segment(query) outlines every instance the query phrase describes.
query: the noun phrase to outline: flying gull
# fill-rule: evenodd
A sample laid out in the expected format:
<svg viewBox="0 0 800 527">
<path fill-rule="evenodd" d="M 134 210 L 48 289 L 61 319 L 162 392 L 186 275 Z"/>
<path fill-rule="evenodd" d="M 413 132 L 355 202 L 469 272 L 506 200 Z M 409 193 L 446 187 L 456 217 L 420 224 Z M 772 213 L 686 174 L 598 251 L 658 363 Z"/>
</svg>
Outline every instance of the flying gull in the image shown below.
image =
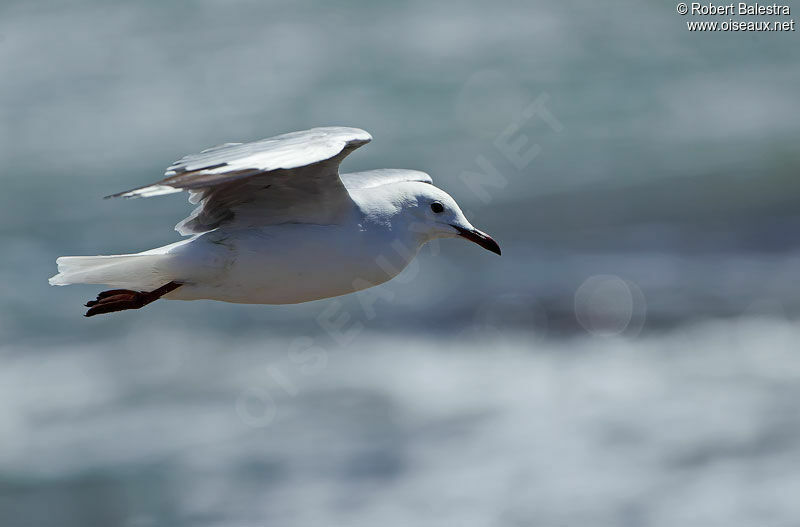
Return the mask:
<svg viewBox="0 0 800 527">
<path fill-rule="evenodd" d="M 500 247 L 490 236 L 473 227 L 450 195 L 433 185 L 430 175 L 416 170 L 385 169 L 339 174 L 339 165 L 346 156 L 371 140 L 370 134 L 357 128 L 325 127 L 281 135 L 250 143 L 227 143 L 180 159 L 168 168 L 162 181 L 108 197 L 148 197 L 189 190 L 189 201 L 199 206 L 175 228 L 180 234 L 192 237 L 166 246 L 134 254 L 99 256 L 68 256 L 57 258 L 58 274 L 49 279 L 51 285 L 101 284 L 113 287 L 86 304 L 88 316 L 142 307 L 160 298 L 179 300 L 211 299 L 236 303 L 265 304 L 292 304 L 343 295 L 381 284 L 403 271 L 424 243 L 438 238 L 461 237 L 499 255 Z"/>
</svg>

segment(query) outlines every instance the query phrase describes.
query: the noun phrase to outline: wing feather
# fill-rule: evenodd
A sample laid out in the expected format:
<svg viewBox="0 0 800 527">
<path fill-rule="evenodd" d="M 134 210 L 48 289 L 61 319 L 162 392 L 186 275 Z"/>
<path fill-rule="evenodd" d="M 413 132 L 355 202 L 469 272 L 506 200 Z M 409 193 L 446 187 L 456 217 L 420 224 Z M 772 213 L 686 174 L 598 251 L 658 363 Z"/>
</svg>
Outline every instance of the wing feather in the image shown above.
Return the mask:
<svg viewBox="0 0 800 527">
<path fill-rule="evenodd" d="M 107 197 L 147 197 L 189 190 L 189 201 L 199 205 L 192 214 L 177 225 L 176 230 L 185 235 L 209 231 L 225 223 L 235 222 L 243 227 L 247 226 L 289 222 L 308 223 L 329 223 L 334 221 L 347 204 L 352 204 L 346 188 L 338 174 L 339 164 L 349 153 L 371 140 L 371 135 L 361 129 L 341 127 L 327 127 L 286 134 L 250 143 L 228 143 L 186 156 L 172 164 L 166 171 L 164 179 L 154 184 L 119 193 Z"/>
</svg>

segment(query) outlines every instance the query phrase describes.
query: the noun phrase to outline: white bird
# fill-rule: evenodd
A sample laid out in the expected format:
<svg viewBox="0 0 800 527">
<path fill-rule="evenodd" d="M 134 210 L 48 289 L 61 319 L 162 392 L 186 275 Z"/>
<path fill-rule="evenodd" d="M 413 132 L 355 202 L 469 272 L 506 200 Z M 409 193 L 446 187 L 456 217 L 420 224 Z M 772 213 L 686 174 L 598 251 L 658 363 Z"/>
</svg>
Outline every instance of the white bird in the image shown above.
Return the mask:
<svg viewBox="0 0 800 527">
<path fill-rule="evenodd" d="M 58 257 L 58 274 L 49 279 L 50 285 L 101 284 L 115 287 L 87 303 L 87 316 L 142 307 L 159 298 L 179 300 L 210 299 L 238 303 L 267 304 L 293 304 L 347 294 L 386 282 L 401 272 L 426 242 L 436 238 L 463 237 L 499 255 L 501 249 L 491 237 L 473 227 L 450 195 L 433 185 L 429 174 L 415 170 L 385 169 L 339 175 L 339 164 L 349 153 L 373 139 L 367 132 L 356 128 L 328 127 L 290 133 L 250 143 L 227 143 L 180 159 L 168 168 L 163 181 L 107 197 L 147 197 L 189 190 L 191 202 L 200 205 L 175 230 L 192 238 L 136 254 Z"/>
</svg>

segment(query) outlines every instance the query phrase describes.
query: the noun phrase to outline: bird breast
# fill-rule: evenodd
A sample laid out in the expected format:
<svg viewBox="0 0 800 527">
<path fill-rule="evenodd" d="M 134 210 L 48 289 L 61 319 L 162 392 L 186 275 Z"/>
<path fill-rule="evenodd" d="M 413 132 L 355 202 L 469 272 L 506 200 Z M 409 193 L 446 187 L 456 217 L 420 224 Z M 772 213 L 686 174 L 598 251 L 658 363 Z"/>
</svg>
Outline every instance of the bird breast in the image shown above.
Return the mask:
<svg viewBox="0 0 800 527">
<path fill-rule="evenodd" d="M 195 252 L 215 252 L 216 258 L 205 257 L 201 260 L 218 262 L 214 278 L 209 280 L 210 269 L 203 269 L 203 277 L 173 298 L 186 300 L 204 298 L 243 303 L 292 304 L 342 295 L 383 283 L 400 273 L 413 259 L 419 249 L 418 242 L 413 235 L 392 231 L 390 226 L 283 224 L 230 232 L 219 230 L 199 236 L 192 243 Z"/>
</svg>

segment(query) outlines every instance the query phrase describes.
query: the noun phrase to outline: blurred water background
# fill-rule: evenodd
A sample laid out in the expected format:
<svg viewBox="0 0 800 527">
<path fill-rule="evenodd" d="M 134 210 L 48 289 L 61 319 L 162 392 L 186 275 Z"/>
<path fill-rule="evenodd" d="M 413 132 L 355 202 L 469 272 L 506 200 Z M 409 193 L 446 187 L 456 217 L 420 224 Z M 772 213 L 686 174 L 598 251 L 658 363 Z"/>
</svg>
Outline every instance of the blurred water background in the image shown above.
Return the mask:
<svg viewBox="0 0 800 527">
<path fill-rule="evenodd" d="M 253 526 L 360 525 L 567 526 L 788 526 L 800 519 L 800 444 L 798 328 L 800 255 L 798 202 L 800 50 L 796 33 L 689 33 L 672 3 L 620 1 L 380 2 L 199 1 L 193 2 L 4 1 L 0 7 L 0 312 L 0 526 Z M 503 257 L 451 240 L 427 247 L 406 273 L 370 295 L 282 307 L 159 302 L 139 312 L 83 320 L 81 304 L 97 292 L 96 286 L 48 287 L 58 255 L 133 252 L 175 241 L 173 226 L 191 209 L 183 194 L 138 201 L 103 201 L 99 197 L 156 180 L 173 159 L 209 146 L 324 125 L 361 126 L 376 139 L 345 162 L 344 170 L 397 167 L 423 169 L 460 201 L 473 223 L 500 241 Z M 510 135 L 537 154 L 517 163 L 502 151 Z M 537 100 L 550 114 L 525 114 Z M 485 173 L 477 188 L 470 173 Z"/>
</svg>

